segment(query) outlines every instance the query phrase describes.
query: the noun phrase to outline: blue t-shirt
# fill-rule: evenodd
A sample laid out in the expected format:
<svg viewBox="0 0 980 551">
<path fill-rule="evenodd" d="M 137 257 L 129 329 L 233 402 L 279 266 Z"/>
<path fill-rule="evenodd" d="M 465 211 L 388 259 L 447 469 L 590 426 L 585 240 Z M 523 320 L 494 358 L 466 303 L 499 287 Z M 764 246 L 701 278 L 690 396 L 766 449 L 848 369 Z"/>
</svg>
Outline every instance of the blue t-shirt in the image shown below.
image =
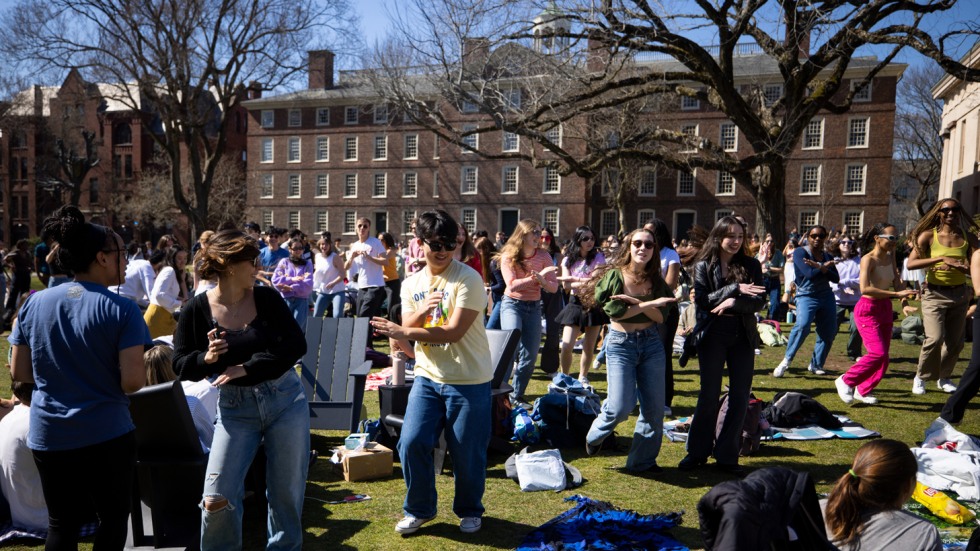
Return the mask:
<svg viewBox="0 0 980 551">
<path fill-rule="evenodd" d="M 266 271 L 270 271 L 278 265 L 279 261 L 289 256 L 289 251 L 280 247 L 276 247 L 274 250 L 267 246 L 261 249 L 259 256 L 261 265 Z"/>
<path fill-rule="evenodd" d="M 8 338 L 11 345 L 29 346 L 36 388 L 32 395 L 28 448 L 36 450 L 51 451 L 70 450 L 101 443 L 126 434 L 135 428 L 129 413 L 129 401 L 121 387 L 119 351 L 135 346 L 151 344 L 150 334 L 136 303 L 118 295 L 101 285 L 85 282 L 74 282 L 35 293 L 22 307 L 14 330 Z"/>
<path fill-rule="evenodd" d="M 42 241 L 35 247 L 34 256 L 38 261 L 38 266 L 42 274 L 48 274 L 50 270 L 46 258 L 50 251 L 46 243 Z"/>
</svg>

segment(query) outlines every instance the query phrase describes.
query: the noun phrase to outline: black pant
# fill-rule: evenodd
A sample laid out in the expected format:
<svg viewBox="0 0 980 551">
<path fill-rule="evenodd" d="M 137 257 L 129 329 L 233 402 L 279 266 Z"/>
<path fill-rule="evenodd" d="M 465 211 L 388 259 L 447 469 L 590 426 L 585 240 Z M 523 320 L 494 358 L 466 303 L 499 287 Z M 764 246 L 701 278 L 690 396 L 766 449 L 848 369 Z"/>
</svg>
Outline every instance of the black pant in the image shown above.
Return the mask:
<svg viewBox="0 0 980 551">
<path fill-rule="evenodd" d="M 542 311 L 545 321 L 544 341 L 540 353 L 540 367 L 545 373 L 550 374 L 556 373 L 560 366 L 560 346 L 562 326 L 555 319 L 565 306 L 563 291 L 559 290 L 554 293 L 541 292 Z"/>
<path fill-rule="evenodd" d="M 81 525 L 97 515 L 99 522 L 94 544 L 95 551 L 123 549 L 127 535 L 127 521 L 131 510 L 132 486 L 135 474 L 136 456 L 136 443 L 134 431 L 99 444 L 76 449 L 60 451 L 33 451 L 49 515 L 49 529 L 45 547 L 46 551 L 59 550 L 77 550 L 78 536 Z"/>
<path fill-rule="evenodd" d="M 980 323 L 972 322 L 973 336 L 973 350 L 971 354 L 971 359 L 960 380 L 957 389 L 948 399 L 941 412 L 940 417 L 950 423 L 959 423 L 963 418 L 967 405 L 980 391 Z"/>
<path fill-rule="evenodd" d="M 658 328 L 663 344 L 666 358 L 665 367 L 665 405 L 669 407 L 672 403 L 674 395 L 674 379 L 672 354 L 674 337 L 679 323 L 679 309 L 675 307 L 670 310 L 670 313 L 663 324 L 659 324 Z"/>
<path fill-rule="evenodd" d="M 3 322 L 5 326 L 9 326 L 17 312 L 18 300 L 21 295 L 30 291 L 31 276 L 30 272 L 23 273 L 21 272 L 14 272 L 5 306 L 3 318 Z"/>
<path fill-rule="evenodd" d="M 733 465 L 738 463 L 741 434 L 751 389 L 755 359 L 754 346 L 755 339 L 750 339 L 740 315 L 730 316 L 717 316 L 698 345 L 700 376 L 700 388 L 697 404 L 688 439 L 687 448 L 688 454 L 698 460 L 707 459 L 712 453 L 719 464 Z M 716 436 L 716 425 L 721 391 L 723 370 L 727 363 L 729 382 L 729 406 L 720 431 Z"/>
<path fill-rule="evenodd" d="M 382 308 L 386 295 L 386 287 L 380 286 L 359 289 L 357 295 L 356 311 L 357 317 L 369 317 L 380 316 L 382 312 Z"/>
<path fill-rule="evenodd" d="M 389 319 L 391 319 L 391 313 L 401 302 L 400 294 L 401 284 L 402 283 L 400 279 L 393 279 L 385 282 Z"/>
</svg>

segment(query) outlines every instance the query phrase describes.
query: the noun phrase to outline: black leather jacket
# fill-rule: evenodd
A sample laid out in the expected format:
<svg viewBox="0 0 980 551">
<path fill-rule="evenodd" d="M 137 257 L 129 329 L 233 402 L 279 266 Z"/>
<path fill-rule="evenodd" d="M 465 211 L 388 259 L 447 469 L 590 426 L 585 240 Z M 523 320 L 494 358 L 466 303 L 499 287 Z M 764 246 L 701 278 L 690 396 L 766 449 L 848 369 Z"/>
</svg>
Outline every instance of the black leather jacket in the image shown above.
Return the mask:
<svg viewBox="0 0 980 551">
<path fill-rule="evenodd" d="M 765 292 L 755 296 L 742 295 L 739 290 L 739 283 L 729 283 L 722 277 L 720 264 L 716 262 L 700 261 L 695 265 L 694 276 L 695 302 L 697 306 L 697 316 L 699 320 L 708 317 L 713 309 L 729 298 L 735 298 L 735 304 L 724 313 L 741 316 L 748 337 L 754 340 L 758 339 L 756 327 L 755 313 L 762 309 L 766 304 L 769 298 Z M 760 263 L 755 258 L 745 257 L 745 266 L 750 282 L 759 286 L 763 286 L 762 272 Z"/>
</svg>

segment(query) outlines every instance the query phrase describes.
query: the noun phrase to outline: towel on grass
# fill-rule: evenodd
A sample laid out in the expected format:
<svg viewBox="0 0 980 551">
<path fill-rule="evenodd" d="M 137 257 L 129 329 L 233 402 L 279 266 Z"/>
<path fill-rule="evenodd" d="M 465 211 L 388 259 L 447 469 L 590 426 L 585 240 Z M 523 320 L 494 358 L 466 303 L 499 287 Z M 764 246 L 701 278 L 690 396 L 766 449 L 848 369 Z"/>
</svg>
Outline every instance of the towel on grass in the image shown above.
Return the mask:
<svg viewBox="0 0 980 551">
<path fill-rule="evenodd" d="M 564 500 L 578 502 L 574 507 L 529 533 L 517 549 L 521 551 L 544 550 L 610 550 L 621 549 L 687 551 L 687 547 L 671 537 L 667 530 L 680 524 L 682 513 L 673 513 L 650 515 L 641 515 L 629 510 L 621 510 L 606 502 L 598 501 L 577 494 Z"/>
<path fill-rule="evenodd" d="M 870 430 L 842 415 L 835 415 L 842 425 L 841 429 L 827 429 L 815 424 L 793 428 L 771 427 L 771 435 L 764 433 L 761 441 L 786 440 L 816 440 L 836 438 L 847 439 L 861 439 L 875 437 L 879 437 L 880 433 Z M 690 424 L 690 417 L 684 417 L 664 423 L 664 435 L 670 442 L 684 442 L 688 439 L 684 427 Z"/>
<path fill-rule="evenodd" d="M 45 540 L 47 536 L 47 530 L 36 530 L 25 528 L 19 528 L 8 522 L 0 526 L 0 543 L 7 543 L 19 538 L 29 538 L 41 540 Z M 82 538 L 94 535 L 99 525 L 93 522 L 82 525 L 79 531 L 79 537 Z"/>
</svg>

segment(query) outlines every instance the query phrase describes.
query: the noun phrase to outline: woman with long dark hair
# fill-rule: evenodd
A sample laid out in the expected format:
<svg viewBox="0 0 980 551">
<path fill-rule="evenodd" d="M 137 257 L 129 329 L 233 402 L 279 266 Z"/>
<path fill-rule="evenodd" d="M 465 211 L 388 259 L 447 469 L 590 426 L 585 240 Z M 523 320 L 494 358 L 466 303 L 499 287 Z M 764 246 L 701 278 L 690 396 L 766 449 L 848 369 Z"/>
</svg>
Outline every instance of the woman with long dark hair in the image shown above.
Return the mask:
<svg viewBox="0 0 980 551">
<path fill-rule="evenodd" d="M 456 241 L 457 246 L 454 252 L 454 259 L 459 261 L 469 266 L 481 274 L 483 273 L 482 269 L 481 258 L 469 234 L 464 225 L 459 225 Z"/>
<path fill-rule="evenodd" d="M 638 402 L 640 411 L 625 468 L 634 472 L 647 471 L 656 474 L 663 470 L 656 464 L 662 441 L 665 392 L 664 384 L 665 350 L 656 324 L 663 322 L 676 301 L 661 274 L 657 244 L 653 233 L 645 229 L 636 229 L 629 234 L 621 246 L 629 248 L 595 272 L 580 294 L 585 308 L 599 305 L 610 319 L 606 343 L 608 394 L 586 437 L 586 451 L 589 456 L 597 453 L 603 441 L 610 436 L 617 425 L 628 418 Z"/>
<path fill-rule="evenodd" d="M 609 320 L 600 307 L 585 309 L 579 296 L 580 290 L 589 280 L 592 274 L 597 268 L 605 263 L 605 257 L 596 245 L 595 234 L 588 225 L 578 226 L 565 252 L 561 267 L 562 275 L 559 280 L 570 294 L 569 302 L 554 320 L 564 326 L 560 352 L 560 368 L 566 375 L 570 371 L 575 344 L 580 334 L 584 334 L 579 370 L 579 381 L 588 385 L 588 372 L 593 360 L 597 338 L 600 330 Z"/>
<path fill-rule="evenodd" d="M 266 451 L 266 495 L 268 499 L 267 547 L 279 549 L 301 549 L 303 538 L 302 513 L 310 450 L 310 418 L 307 398 L 294 366 L 307 350 L 303 332 L 281 296 L 273 288 L 254 285 L 259 251 L 254 240 L 237 230 L 223 230 L 214 235 L 197 253 L 202 278 L 216 280 L 218 286 L 189 300 L 181 314 L 174 337 L 174 366 L 180 380 L 198 381 L 208 377 L 219 388 L 218 415 L 203 488 L 201 549 L 242 549 L 242 502 L 245 476 L 262 442 Z"/>
<path fill-rule="evenodd" d="M 541 297 L 542 311 L 545 323 L 544 340 L 541 348 L 540 367 L 545 373 L 551 374 L 557 372 L 560 366 L 560 347 L 562 326 L 556 319 L 564 307 L 565 303 L 563 290 L 559 286 L 553 291 L 542 289 Z M 552 231 L 546 227 L 541 227 L 539 247 L 546 251 L 556 269 L 556 277 L 560 272 L 560 266 L 562 262 L 562 251 Z"/>
<path fill-rule="evenodd" d="M 817 337 L 811 360 L 807 368 L 809 372 L 815 375 L 825 375 L 824 366 L 837 332 L 836 301 L 830 283 L 840 282 L 834 259 L 825 249 L 825 242 L 828 236 L 827 229 L 821 225 L 815 225 L 806 233 L 807 245 L 794 248 L 793 256 L 796 290 L 796 323 L 791 332 L 784 357 L 773 372 L 773 377 L 782 377 L 788 369 L 797 352 L 809 333 L 811 323 L 815 322 Z"/>
<path fill-rule="evenodd" d="M 288 243 L 289 256 L 279 261 L 275 269 L 271 280 L 275 288 L 279 291 L 293 315 L 298 325 L 305 331 L 307 318 L 309 314 L 309 297 L 312 292 L 313 284 L 313 263 L 303 257 L 306 251 L 304 242 L 301 237 L 292 237 Z"/>
<path fill-rule="evenodd" d="M 895 440 L 881 439 L 865 443 L 858 449 L 851 467 L 837 481 L 826 500 L 822 502 L 828 538 L 843 551 L 879 551 L 896 550 L 941 551 L 943 547 L 938 530 L 929 522 L 903 510 L 902 507 L 912 495 L 916 485 L 917 461 L 908 446 Z"/>
<path fill-rule="evenodd" d="M 109 228 L 85 222 L 83 214 L 74 206 L 63 206 L 44 221 L 43 227 L 59 244 L 58 261 L 75 274 L 73 282 L 36 293 L 24 304 L 9 339 L 12 346 L 11 368 L 14 381 L 36 383 L 30 413 L 29 446 L 33 451 L 50 517 L 46 549 L 76 549 L 81 524 L 97 516 L 99 524 L 95 539 L 96 549 L 122 549 L 126 539 L 136 461 L 136 442 L 126 394 L 140 390 L 146 378 L 142 351 L 152 341 L 137 304 L 107 289 L 124 281 L 127 261 L 122 239 Z"/>
<path fill-rule="evenodd" d="M 942 391 L 952 393 L 957 389 L 950 378 L 964 344 L 966 312 L 971 298 L 966 283 L 970 270 L 968 258 L 977 247 L 977 234 L 980 229 L 958 201 L 946 198 L 937 202 L 918 223 L 911 233 L 915 240 L 913 249 L 909 254 L 907 266 L 909 270 L 925 269 L 926 276 L 921 299 L 921 311 L 925 335 L 912 388 L 913 394 L 925 394 L 925 382 L 935 380 Z"/>
<path fill-rule="evenodd" d="M 752 384 L 756 348 L 759 341 L 754 314 L 765 306 L 766 298 L 760 263 L 747 254 L 744 245 L 744 228 L 733 216 L 725 216 L 716 223 L 699 253 L 694 272 L 694 289 L 698 322 L 704 332 L 698 342 L 700 386 L 696 408 L 687 443 L 687 455 L 679 464 L 679 469 L 688 470 L 701 467 L 713 453 L 719 469 L 739 476 L 745 472 L 738 464 L 740 438 Z M 728 409 L 720 430 L 716 436 L 716 425 L 723 372 L 727 364 L 729 381 Z"/>
</svg>

